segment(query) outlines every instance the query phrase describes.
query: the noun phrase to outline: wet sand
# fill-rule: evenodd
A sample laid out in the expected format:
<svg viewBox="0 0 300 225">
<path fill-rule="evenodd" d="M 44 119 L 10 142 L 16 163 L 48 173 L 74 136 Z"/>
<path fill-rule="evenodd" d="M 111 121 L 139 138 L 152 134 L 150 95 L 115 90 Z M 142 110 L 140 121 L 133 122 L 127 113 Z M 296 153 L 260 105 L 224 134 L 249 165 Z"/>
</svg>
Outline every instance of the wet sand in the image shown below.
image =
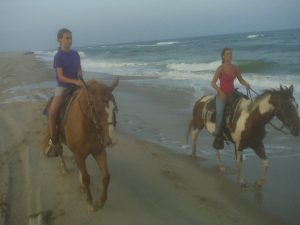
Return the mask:
<svg viewBox="0 0 300 225">
<path fill-rule="evenodd" d="M 1 132 L 0 143 L 0 174 L 1 178 L 0 193 L 0 225 L 5 224 L 15 225 L 24 224 L 51 224 L 55 225 L 68 224 L 80 225 L 85 224 L 129 224 L 145 224 L 149 225 L 172 224 L 238 225 L 243 224 L 286 224 L 273 215 L 264 212 L 256 205 L 246 200 L 240 196 L 240 188 L 214 169 L 210 169 L 202 165 L 200 160 L 194 160 L 190 156 L 173 153 L 161 146 L 118 132 L 118 142 L 116 146 L 107 150 L 111 179 L 108 200 L 104 207 L 95 212 L 88 212 L 87 204 L 79 182 L 79 175 L 71 153 L 67 151 L 67 165 L 69 172 L 64 175 L 60 170 L 58 158 L 48 159 L 44 157 L 40 146 L 41 134 L 46 125 L 46 120 L 41 114 L 46 101 L 45 97 L 51 92 L 51 88 L 38 88 L 28 91 L 6 91 L 10 88 L 21 85 L 36 84 L 52 80 L 52 72 L 46 68 L 31 55 L 15 54 L 0 54 L 0 92 L 0 128 Z M 88 157 L 88 170 L 91 176 L 91 187 L 94 198 L 99 196 L 101 189 L 101 177 L 96 164 L 92 159 Z M 130 111 L 134 105 L 129 93 L 121 99 L 129 104 L 118 104 L 122 112 Z M 120 90 L 131 92 L 120 85 Z M 20 96 L 34 96 L 34 98 L 25 98 Z M 33 222 L 43 218 L 43 222 Z"/>
</svg>

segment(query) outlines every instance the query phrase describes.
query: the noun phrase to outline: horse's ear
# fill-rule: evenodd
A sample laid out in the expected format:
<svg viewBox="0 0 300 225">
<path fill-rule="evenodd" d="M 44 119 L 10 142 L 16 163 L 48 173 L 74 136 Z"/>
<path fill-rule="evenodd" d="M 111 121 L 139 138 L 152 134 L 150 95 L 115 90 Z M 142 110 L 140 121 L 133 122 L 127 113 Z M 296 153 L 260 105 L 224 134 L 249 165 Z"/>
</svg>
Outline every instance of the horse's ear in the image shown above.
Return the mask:
<svg viewBox="0 0 300 225">
<path fill-rule="evenodd" d="M 114 90 L 117 85 L 118 87 L 119 82 L 119 78 L 118 78 L 115 80 L 114 81 L 111 86 L 110 89 L 111 87 L 111 91 L 113 91 Z"/>
<path fill-rule="evenodd" d="M 293 93 L 294 87 L 292 84 L 289 88 L 290 92 Z"/>
<path fill-rule="evenodd" d="M 280 92 L 284 91 L 283 90 L 282 85 L 280 85 Z"/>
</svg>

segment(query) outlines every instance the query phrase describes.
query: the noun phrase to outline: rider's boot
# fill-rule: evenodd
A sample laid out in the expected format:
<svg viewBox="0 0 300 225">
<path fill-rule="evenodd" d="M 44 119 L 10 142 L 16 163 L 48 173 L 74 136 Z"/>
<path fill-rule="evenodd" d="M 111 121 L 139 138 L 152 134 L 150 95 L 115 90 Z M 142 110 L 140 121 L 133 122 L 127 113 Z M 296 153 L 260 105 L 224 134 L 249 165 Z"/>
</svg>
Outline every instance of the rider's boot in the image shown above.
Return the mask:
<svg viewBox="0 0 300 225">
<path fill-rule="evenodd" d="M 216 149 L 223 149 L 224 147 L 224 141 L 223 136 L 221 131 L 219 134 L 217 134 L 213 142 L 213 147 Z"/>
</svg>

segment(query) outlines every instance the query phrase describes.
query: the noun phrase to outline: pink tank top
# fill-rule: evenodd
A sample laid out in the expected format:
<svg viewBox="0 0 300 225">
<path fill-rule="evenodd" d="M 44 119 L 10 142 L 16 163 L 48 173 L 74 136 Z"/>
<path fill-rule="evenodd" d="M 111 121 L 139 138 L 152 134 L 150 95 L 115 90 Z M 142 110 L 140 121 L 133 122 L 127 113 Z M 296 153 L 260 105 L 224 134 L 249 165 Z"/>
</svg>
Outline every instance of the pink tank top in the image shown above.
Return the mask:
<svg viewBox="0 0 300 225">
<path fill-rule="evenodd" d="M 237 76 L 233 76 L 225 73 L 222 73 L 220 77 L 220 89 L 225 93 L 223 94 L 230 95 L 234 92 L 234 81 L 236 77 Z"/>
</svg>

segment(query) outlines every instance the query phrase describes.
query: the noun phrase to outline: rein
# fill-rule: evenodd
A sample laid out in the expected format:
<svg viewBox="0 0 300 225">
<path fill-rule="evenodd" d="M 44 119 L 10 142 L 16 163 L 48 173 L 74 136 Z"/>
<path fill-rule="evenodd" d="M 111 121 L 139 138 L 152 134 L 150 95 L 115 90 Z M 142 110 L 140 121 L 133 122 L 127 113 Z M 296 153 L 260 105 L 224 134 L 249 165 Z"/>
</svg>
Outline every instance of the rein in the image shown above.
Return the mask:
<svg viewBox="0 0 300 225">
<path fill-rule="evenodd" d="M 84 80 L 80 75 L 79 78 L 82 81 L 83 85 L 83 89 L 86 93 L 88 102 L 88 107 L 91 113 L 92 117 L 91 119 L 95 126 L 96 130 L 96 134 L 97 138 L 102 146 L 104 144 L 100 134 L 101 134 L 102 129 L 97 119 L 95 109 L 88 91 L 87 86 Z"/>
<path fill-rule="evenodd" d="M 274 125 L 271 121 L 267 122 L 275 129 L 282 133 L 286 135 L 289 135 L 283 130 L 286 126 L 286 124 L 282 122 L 282 123 L 281 127 L 278 127 Z M 252 98 L 251 90 L 255 95 L 259 95 L 258 93 L 251 88 L 248 90 L 247 91 L 247 96 L 251 99 L 249 100 L 253 101 L 253 96 Z"/>
</svg>

